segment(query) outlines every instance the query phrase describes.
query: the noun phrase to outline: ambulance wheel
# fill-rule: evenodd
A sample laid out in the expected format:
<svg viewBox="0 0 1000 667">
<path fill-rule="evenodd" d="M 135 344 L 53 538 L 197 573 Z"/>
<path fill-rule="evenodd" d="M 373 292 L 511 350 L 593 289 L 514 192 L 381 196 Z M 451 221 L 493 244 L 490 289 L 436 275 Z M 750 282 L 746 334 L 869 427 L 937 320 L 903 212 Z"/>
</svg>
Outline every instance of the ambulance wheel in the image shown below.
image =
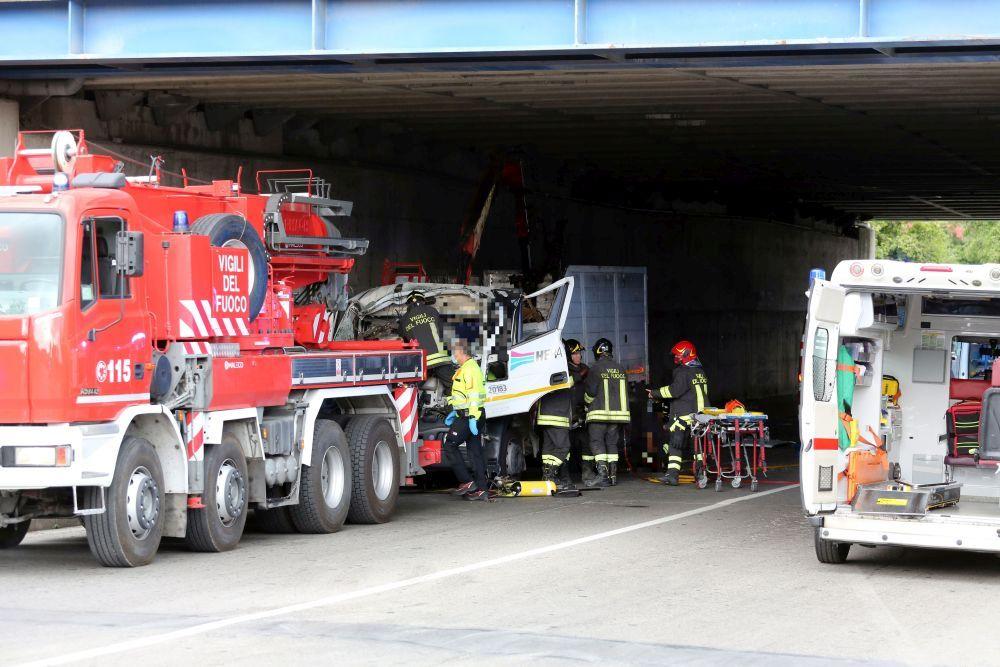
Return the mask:
<svg viewBox="0 0 1000 667">
<path fill-rule="evenodd" d="M 103 493 L 101 487 L 84 487 L 83 494 L 86 507 L 100 507 L 104 502 L 105 510 L 102 514 L 84 515 L 83 520 L 89 546 L 96 559 L 105 567 L 135 567 L 149 564 L 156 555 L 163 533 L 164 482 L 162 468 L 154 448 L 147 440 L 128 435 L 121 443 L 111 484 Z"/>
<path fill-rule="evenodd" d="M 837 542 L 821 538 L 821 529 L 817 528 L 814 534 L 814 542 L 817 559 L 822 563 L 829 564 L 842 564 L 847 560 L 851 546 L 850 542 Z"/>
<path fill-rule="evenodd" d="M 22 542 L 28 531 L 31 521 L 27 520 L 0 528 L 0 549 L 6 549 L 16 547 Z"/>
<path fill-rule="evenodd" d="M 296 532 L 296 528 L 292 520 L 286 506 L 269 509 L 258 509 L 253 512 L 252 519 L 248 519 L 248 524 L 251 528 L 260 532 L 272 534 L 288 534 Z"/>
<path fill-rule="evenodd" d="M 706 470 L 700 469 L 696 476 L 696 484 L 699 489 L 705 489 L 708 485 L 708 475 Z"/>
<path fill-rule="evenodd" d="M 249 263 L 247 270 L 249 287 L 248 320 L 253 321 L 259 313 L 263 305 L 267 290 L 268 265 L 265 247 L 256 229 L 242 216 L 229 213 L 216 213 L 202 216 L 195 221 L 191 227 L 191 234 L 208 236 L 212 246 L 223 248 L 237 248 L 247 250 L 249 255 Z"/>
<path fill-rule="evenodd" d="M 720 478 L 716 480 L 715 485 L 715 490 L 716 492 L 720 492 L 722 491 L 723 483 L 721 478 Z"/>
<path fill-rule="evenodd" d="M 395 512 L 399 491 L 399 450 L 395 431 L 385 418 L 374 416 L 359 416 L 351 420 L 346 431 L 347 438 L 350 444 L 353 467 L 353 484 L 351 504 L 348 519 L 352 524 L 375 524 L 387 522 Z"/>
<path fill-rule="evenodd" d="M 318 419 L 314 429 L 313 445 L 310 466 L 303 466 L 298 504 L 290 506 L 288 510 L 292 522 L 300 533 L 319 534 L 334 533 L 342 527 L 346 519 L 351 500 L 351 455 L 347 440 L 341 427 L 334 421 Z"/>
<path fill-rule="evenodd" d="M 741 487 L 742 483 L 742 477 L 736 477 L 732 478 L 731 483 L 732 488 L 737 489 Z"/>
<path fill-rule="evenodd" d="M 233 434 L 225 434 L 220 444 L 207 445 L 205 453 L 205 490 L 202 495 L 204 508 L 189 509 L 187 513 L 187 528 L 185 540 L 191 550 L 201 552 L 220 552 L 232 550 L 237 546 L 243 534 L 247 518 L 248 500 L 248 477 L 246 460 L 241 445 Z"/>
</svg>

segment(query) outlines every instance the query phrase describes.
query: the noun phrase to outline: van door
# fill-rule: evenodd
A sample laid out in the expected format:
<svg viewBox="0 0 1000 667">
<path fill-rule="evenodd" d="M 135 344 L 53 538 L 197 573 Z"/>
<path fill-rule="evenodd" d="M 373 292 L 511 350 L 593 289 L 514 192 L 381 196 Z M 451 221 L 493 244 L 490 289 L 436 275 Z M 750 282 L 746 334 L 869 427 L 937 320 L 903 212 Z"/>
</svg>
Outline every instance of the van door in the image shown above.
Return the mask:
<svg viewBox="0 0 1000 667">
<path fill-rule="evenodd" d="M 566 323 L 573 292 L 574 278 L 567 277 L 523 298 L 517 315 L 514 319 L 513 344 L 509 350 L 506 379 L 487 382 L 486 414 L 488 418 L 525 413 L 543 394 L 570 386 L 567 361 L 562 341 L 562 331 Z"/>
<path fill-rule="evenodd" d="M 837 500 L 839 447 L 838 442 L 839 420 L 836 397 L 836 362 L 839 343 L 840 323 L 844 311 L 845 290 L 818 279 L 813 285 L 810 295 L 802 355 L 802 380 L 800 390 L 800 434 L 802 445 L 800 464 L 801 491 L 804 508 L 808 514 L 835 510 Z"/>
</svg>

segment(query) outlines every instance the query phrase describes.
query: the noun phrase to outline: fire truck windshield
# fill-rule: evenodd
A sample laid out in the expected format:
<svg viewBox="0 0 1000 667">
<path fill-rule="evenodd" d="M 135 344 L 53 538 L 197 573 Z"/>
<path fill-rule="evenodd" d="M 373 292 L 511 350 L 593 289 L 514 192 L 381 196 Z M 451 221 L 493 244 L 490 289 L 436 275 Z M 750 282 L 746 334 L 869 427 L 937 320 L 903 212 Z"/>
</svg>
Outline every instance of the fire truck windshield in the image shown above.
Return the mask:
<svg viewBox="0 0 1000 667">
<path fill-rule="evenodd" d="M 62 217 L 53 213 L 27 212 L 1 212 L 0 217 L 0 315 L 30 315 L 55 308 L 59 304 L 62 264 L 63 228 Z"/>
</svg>

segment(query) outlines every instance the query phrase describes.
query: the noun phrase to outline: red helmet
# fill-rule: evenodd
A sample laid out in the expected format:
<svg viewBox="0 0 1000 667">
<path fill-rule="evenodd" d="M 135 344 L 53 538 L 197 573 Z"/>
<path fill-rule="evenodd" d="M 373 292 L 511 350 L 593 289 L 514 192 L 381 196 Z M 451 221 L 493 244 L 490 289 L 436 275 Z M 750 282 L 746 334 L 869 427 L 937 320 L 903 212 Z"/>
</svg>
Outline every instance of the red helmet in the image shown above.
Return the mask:
<svg viewBox="0 0 1000 667">
<path fill-rule="evenodd" d="M 686 340 L 682 340 L 673 346 L 671 351 L 676 364 L 683 364 L 691 361 L 697 359 L 697 352 L 695 346 L 690 342 Z"/>
</svg>

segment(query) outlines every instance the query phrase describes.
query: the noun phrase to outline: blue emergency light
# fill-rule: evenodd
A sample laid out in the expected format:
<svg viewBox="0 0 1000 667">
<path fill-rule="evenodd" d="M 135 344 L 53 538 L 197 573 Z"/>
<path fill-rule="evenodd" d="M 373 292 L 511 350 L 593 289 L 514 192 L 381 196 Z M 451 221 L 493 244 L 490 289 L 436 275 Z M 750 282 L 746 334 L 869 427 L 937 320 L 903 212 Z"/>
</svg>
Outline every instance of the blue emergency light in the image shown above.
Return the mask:
<svg viewBox="0 0 1000 667">
<path fill-rule="evenodd" d="M 190 231 L 187 212 L 182 210 L 176 210 L 173 215 L 173 231 L 176 233 L 186 233 Z"/>
<path fill-rule="evenodd" d="M 824 269 L 818 268 L 812 268 L 809 273 L 809 287 L 811 288 L 816 280 L 826 280 L 826 273 Z"/>
</svg>

